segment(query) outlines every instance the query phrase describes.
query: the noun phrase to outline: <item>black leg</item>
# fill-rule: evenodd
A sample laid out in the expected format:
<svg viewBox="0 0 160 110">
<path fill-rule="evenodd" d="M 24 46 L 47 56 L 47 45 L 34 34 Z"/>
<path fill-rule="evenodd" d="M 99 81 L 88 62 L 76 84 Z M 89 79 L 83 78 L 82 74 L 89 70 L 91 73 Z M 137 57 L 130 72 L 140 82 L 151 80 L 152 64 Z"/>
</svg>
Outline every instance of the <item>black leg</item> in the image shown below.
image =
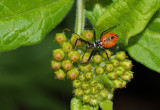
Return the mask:
<svg viewBox="0 0 160 110">
<path fill-rule="evenodd" d="M 110 61 L 109 58 L 108 54 L 105 49 L 100 49 L 106 53 L 108 61 Z"/>
<path fill-rule="evenodd" d="M 93 48 L 91 53 L 87 61 L 88 62 L 80 62 L 82 63 L 80 64 L 85 64 L 89 63 L 93 54 L 95 49 Z M 83 57 L 82 57 L 81 61 L 82 61 Z M 84 56 L 84 55 L 83 54 L 83 56 Z"/>
<path fill-rule="evenodd" d="M 101 33 L 100 38 L 101 40 L 101 38 L 105 32 L 110 30 L 118 26 L 119 25 L 121 24 L 118 24 L 106 30 Z"/>
<path fill-rule="evenodd" d="M 84 29 L 87 30 L 93 30 L 94 34 L 94 43 L 96 40 L 96 36 L 95 29 Z"/>
<path fill-rule="evenodd" d="M 75 44 L 75 48 L 74 46 L 75 50 L 78 42 L 78 40 L 84 42 L 86 44 L 92 45 L 91 44 L 91 43 L 87 41 L 82 39 L 83 38 L 77 38 Z"/>
</svg>

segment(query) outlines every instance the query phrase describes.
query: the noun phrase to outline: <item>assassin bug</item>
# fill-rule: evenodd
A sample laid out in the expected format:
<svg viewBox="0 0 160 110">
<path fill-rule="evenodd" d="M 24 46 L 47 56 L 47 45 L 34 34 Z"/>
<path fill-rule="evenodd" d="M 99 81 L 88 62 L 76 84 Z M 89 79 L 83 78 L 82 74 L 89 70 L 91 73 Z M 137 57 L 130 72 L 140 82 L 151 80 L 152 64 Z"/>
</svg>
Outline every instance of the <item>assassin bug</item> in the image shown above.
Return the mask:
<svg viewBox="0 0 160 110">
<path fill-rule="evenodd" d="M 105 52 L 107 56 L 109 62 L 109 60 L 108 53 L 104 50 L 112 47 L 116 44 L 116 43 L 118 39 L 118 35 L 114 33 L 111 32 L 104 34 L 105 32 L 110 30 L 118 26 L 120 24 L 116 25 L 102 32 L 100 36 L 100 39 L 96 41 L 96 38 L 95 31 L 93 28 L 94 32 L 94 41 L 95 42 L 91 43 L 81 38 L 76 39 L 75 46 L 75 50 L 77 45 L 78 40 L 84 42 L 86 45 L 86 50 L 85 50 L 83 55 L 82 58 L 83 60 L 84 55 L 88 49 L 92 49 L 92 50 L 87 62 L 82 62 L 85 63 L 89 63 L 89 61 L 90 61 L 93 54 L 96 48 L 97 49 L 98 49 Z"/>
</svg>

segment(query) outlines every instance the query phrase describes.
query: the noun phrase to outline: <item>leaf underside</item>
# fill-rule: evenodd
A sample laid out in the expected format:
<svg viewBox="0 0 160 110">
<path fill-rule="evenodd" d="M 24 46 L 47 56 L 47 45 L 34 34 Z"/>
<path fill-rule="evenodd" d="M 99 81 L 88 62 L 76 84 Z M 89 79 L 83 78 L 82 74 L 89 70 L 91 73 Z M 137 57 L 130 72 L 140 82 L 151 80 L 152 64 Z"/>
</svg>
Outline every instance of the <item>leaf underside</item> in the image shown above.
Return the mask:
<svg viewBox="0 0 160 110">
<path fill-rule="evenodd" d="M 4 0 L 0 2 L 0 10 L 1 8 L 0 17 L 0 51 L 10 50 L 22 46 L 33 44 L 40 42 L 47 33 L 61 22 L 71 7 L 73 3 L 73 0 L 36 0 L 32 1 L 26 0 L 14 0 L 12 1 L 8 0 Z"/>
</svg>

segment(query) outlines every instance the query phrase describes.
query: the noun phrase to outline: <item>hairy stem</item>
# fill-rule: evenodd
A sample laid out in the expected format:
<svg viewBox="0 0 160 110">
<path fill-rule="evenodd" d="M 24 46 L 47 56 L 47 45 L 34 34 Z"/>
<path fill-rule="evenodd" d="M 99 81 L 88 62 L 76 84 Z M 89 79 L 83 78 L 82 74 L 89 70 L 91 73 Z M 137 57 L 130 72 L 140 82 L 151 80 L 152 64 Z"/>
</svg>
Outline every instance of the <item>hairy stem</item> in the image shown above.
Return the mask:
<svg viewBox="0 0 160 110">
<path fill-rule="evenodd" d="M 76 18 L 75 29 L 75 33 L 79 34 L 79 36 L 82 32 L 84 27 L 84 20 L 85 16 L 84 13 L 85 3 L 84 5 L 84 0 L 77 0 L 77 5 L 76 14 Z"/>
</svg>

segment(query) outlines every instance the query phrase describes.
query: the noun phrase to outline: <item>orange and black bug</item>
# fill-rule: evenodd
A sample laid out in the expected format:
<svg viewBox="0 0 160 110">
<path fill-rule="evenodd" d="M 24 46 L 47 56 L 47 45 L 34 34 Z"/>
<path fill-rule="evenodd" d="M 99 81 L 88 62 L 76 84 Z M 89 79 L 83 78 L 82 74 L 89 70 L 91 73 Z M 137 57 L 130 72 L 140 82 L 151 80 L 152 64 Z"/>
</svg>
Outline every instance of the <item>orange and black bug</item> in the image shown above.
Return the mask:
<svg viewBox="0 0 160 110">
<path fill-rule="evenodd" d="M 86 45 L 86 49 L 82 57 L 83 60 L 83 58 L 85 53 L 88 49 L 92 49 L 92 50 L 87 62 L 82 62 L 84 63 L 88 63 L 90 60 L 96 48 L 97 49 L 98 49 L 105 52 L 107 56 L 107 57 L 109 61 L 109 58 L 107 52 L 106 53 L 105 49 L 113 47 L 116 43 L 118 39 L 118 35 L 114 33 L 110 32 L 105 34 L 104 33 L 118 26 L 120 24 L 116 25 L 102 32 L 100 36 L 100 39 L 96 41 L 95 29 L 94 32 L 94 43 L 91 43 L 81 38 L 78 38 L 75 43 L 75 50 L 77 45 L 78 40 L 79 40 L 85 43 Z"/>
</svg>

